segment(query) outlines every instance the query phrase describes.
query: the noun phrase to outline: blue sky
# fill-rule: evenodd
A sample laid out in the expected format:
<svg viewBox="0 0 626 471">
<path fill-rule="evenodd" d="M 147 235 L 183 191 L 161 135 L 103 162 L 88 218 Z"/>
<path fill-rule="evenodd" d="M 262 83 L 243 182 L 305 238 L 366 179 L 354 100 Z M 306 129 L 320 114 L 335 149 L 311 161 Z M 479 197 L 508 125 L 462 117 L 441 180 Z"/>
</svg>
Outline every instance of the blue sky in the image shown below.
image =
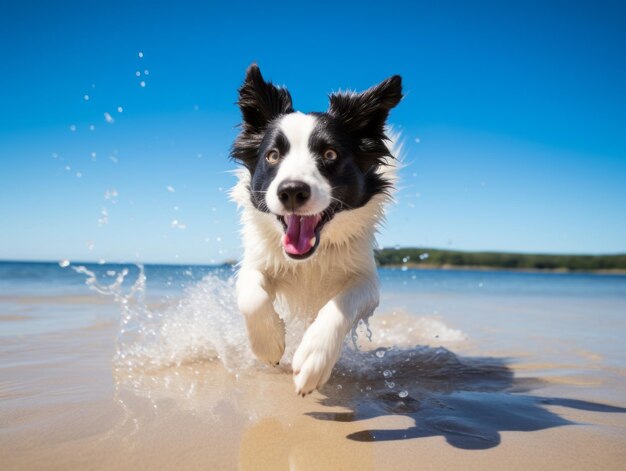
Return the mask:
<svg viewBox="0 0 626 471">
<path fill-rule="evenodd" d="M 394 73 L 403 75 L 406 97 L 390 118 L 404 136 L 406 167 L 402 170 L 398 204 L 390 210 L 388 223 L 380 238 L 381 245 L 423 246 L 475 250 L 575 253 L 626 253 L 626 8 L 622 2 L 386 2 L 364 7 L 364 2 L 269 3 L 151 2 L 106 2 L 14 2 L 3 6 L 0 18 L 0 105 L 0 259 L 89 260 L 204 263 L 239 257 L 236 210 L 226 194 L 233 181 L 228 153 L 239 119 L 235 94 L 248 64 L 256 60 L 267 78 L 289 87 L 296 107 L 303 111 L 325 110 L 329 91 L 350 88 L 362 90 Z"/>
</svg>

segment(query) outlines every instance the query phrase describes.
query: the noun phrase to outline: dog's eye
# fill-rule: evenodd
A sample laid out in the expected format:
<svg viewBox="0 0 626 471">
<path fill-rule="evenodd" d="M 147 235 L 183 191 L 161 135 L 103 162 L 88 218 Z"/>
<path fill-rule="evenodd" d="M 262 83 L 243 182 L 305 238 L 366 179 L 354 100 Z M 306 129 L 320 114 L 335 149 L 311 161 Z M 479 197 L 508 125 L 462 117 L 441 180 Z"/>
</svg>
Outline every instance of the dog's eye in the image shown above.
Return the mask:
<svg viewBox="0 0 626 471">
<path fill-rule="evenodd" d="M 271 150 L 266 154 L 266 158 L 267 162 L 273 165 L 279 162 L 279 153 L 275 150 Z"/>
<path fill-rule="evenodd" d="M 332 161 L 336 160 L 338 156 L 336 151 L 332 149 L 328 149 L 324 152 L 323 156 L 325 160 Z"/>
</svg>

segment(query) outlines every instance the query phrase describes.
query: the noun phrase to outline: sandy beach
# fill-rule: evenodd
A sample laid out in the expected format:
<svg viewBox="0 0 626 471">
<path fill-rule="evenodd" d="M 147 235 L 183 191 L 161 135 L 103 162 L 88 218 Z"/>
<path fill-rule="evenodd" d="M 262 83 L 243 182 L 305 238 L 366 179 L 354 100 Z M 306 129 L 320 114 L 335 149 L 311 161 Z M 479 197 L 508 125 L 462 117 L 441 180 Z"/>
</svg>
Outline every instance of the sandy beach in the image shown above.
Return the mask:
<svg viewBox="0 0 626 471">
<path fill-rule="evenodd" d="M 496 292 L 413 293 L 411 287 L 394 290 L 396 279 L 384 283 L 381 311 L 371 320 L 372 342 L 359 335 L 357 352 L 348 344 L 328 386 L 304 399 L 294 395 L 288 360 L 272 371 L 234 353 L 230 359 L 198 350 L 198 343 L 187 334 L 208 329 L 205 325 L 186 325 L 175 336 L 175 346 L 160 346 L 162 366 L 139 361 L 135 355 L 126 363 L 114 360 L 120 348 L 120 308 L 114 301 L 77 285 L 62 297 L 28 292 L 0 298 L 0 359 L 0 459 L 4 469 L 548 469 L 622 469 L 626 458 L 626 354 L 624 343 L 626 301 L 619 281 L 607 280 L 619 288 L 609 297 L 584 293 L 574 298 L 542 293 L 504 297 Z M 204 283 L 203 294 L 185 292 L 167 313 L 201 307 L 215 291 Z M 44 312 L 58 320 L 55 327 L 35 329 L 31 326 Z M 137 338 L 121 347 L 129 354 L 138 346 Z M 412 271 L 392 274 L 410 279 Z M 162 359 L 168 357 L 180 364 L 167 365 Z M 84 325 L 61 321 L 80 318 Z M 143 352 L 147 353 L 145 337 L 141 337 Z M 482 282 L 494 285 L 498 277 Z"/>
</svg>

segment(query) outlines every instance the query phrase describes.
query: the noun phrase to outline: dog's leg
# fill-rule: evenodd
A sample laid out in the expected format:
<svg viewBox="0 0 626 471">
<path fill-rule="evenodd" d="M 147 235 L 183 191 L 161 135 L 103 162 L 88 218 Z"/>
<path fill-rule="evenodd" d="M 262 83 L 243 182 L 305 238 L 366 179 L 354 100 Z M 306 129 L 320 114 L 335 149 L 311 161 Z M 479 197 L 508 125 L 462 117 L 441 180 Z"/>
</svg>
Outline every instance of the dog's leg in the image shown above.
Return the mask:
<svg viewBox="0 0 626 471">
<path fill-rule="evenodd" d="M 292 363 L 294 382 L 297 394 L 305 395 L 320 387 L 328 381 L 333 367 L 340 356 L 342 345 L 346 335 L 358 319 L 370 316 L 378 305 L 379 295 L 377 276 L 373 275 L 357 278 L 351 281 L 346 289 L 328 302 L 319 312 L 317 317 L 304 334 L 302 341 L 295 353 Z"/>
<path fill-rule="evenodd" d="M 272 301 L 274 295 L 265 276 L 258 270 L 242 268 L 238 274 L 237 285 L 238 306 L 245 318 L 248 335 L 252 350 L 259 360 L 273 366 L 277 366 L 285 350 L 285 328 L 284 323 L 276 313 Z"/>
</svg>

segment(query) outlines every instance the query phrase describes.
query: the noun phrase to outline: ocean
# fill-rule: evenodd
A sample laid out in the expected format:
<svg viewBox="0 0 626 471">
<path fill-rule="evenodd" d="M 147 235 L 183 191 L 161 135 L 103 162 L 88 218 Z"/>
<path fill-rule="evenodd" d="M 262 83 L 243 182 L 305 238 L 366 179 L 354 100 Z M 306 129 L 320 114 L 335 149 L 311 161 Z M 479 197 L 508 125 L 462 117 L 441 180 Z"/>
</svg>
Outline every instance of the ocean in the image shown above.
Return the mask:
<svg viewBox="0 0 626 471">
<path fill-rule="evenodd" d="M 0 459 L 16 468 L 100 467 L 128 469 L 138 455 L 142 468 L 160 464 L 155 447 L 172 446 L 200 467 L 209 458 L 216 468 L 241 468 L 257 459 L 259 449 L 281 436 L 280 454 L 312 449 L 310 468 L 329 445 L 329 436 L 345 451 L 359 442 L 375 442 L 377 451 L 359 457 L 374 468 L 393 463 L 395 444 L 411 439 L 417 450 L 424 438 L 440 438 L 455 450 L 494 450 L 504 445 L 525 446 L 537 439 L 564 453 L 568 437 L 580 444 L 572 452 L 581 468 L 600 463 L 610 470 L 624 455 L 626 433 L 626 276 L 577 273 L 535 273 L 479 270 L 434 270 L 403 268 L 380 268 L 381 304 L 368 325 L 361 325 L 350 338 L 327 386 L 307 399 L 295 401 L 289 361 L 304 326 L 288 325 L 287 352 L 276 370 L 258 364 L 250 353 L 241 316 L 235 306 L 232 266 L 190 266 L 105 264 L 0 262 Z M 599 457 L 590 453 L 600 444 L 610 452 Z M 168 442 L 172 429 L 177 435 L 176 445 Z"/>
</svg>

